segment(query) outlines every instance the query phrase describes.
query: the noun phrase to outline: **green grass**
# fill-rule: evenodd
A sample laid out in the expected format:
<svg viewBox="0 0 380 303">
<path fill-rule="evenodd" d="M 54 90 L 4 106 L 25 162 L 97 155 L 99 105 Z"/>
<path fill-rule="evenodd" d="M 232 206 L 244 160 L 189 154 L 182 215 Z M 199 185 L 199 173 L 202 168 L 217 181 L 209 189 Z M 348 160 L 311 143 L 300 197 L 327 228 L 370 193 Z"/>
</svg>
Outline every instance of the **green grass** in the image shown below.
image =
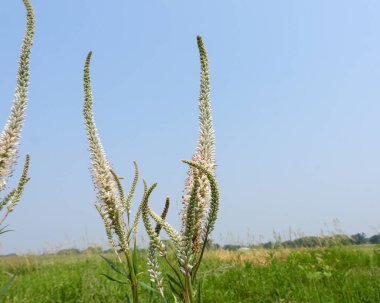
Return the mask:
<svg viewBox="0 0 380 303">
<path fill-rule="evenodd" d="M 308 302 L 380 302 L 380 248 L 373 246 L 344 246 L 320 249 L 292 249 L 260 250 L 240 252 L 214 251 L 207 252 L 202 269 L 203 288 L 202 289 L 204 302 L 290 302 L 295 303 Z M 0 282 L 3 286 L 13 275 L 17 275 L 3 302 L 53 303 L 66 302 L 126 302 L 125 293 L 129 287 L 108 280 L 101 274 L 108 274 L 117 278 L 114 273 L 98 255 L 85 255 L 4 257 L 0 259 Z M 140 290 L 146 294 L 141 297 L 141 302 L 152 302 L 147 290 Z M 141 271 L 145 272 L 144 255 L 141 255 Z M 148 276 L 144 272 L 143 279 L 148 283 Z"/>
</svg>

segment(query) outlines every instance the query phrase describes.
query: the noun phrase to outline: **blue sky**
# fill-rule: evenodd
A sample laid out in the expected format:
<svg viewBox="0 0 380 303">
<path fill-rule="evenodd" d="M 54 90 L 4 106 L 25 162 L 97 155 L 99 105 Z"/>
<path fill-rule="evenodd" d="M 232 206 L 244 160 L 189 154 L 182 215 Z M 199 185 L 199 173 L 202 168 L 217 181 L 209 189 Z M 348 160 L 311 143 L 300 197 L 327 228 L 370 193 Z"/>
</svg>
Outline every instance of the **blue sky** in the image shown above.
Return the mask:
<svg viewBox="0 0 380 303">
<path fill-rule="evenodd" d="M 365 232 L 369 234 L 379 232 L 380 192 L 380 35 L 380 2 L 367 0 L 309 1 L 167 1 L 100 1 L 80 0 L 50 1 L 32 0 L 36 16 L 36 37 L 32 55 L 30 97 L 20 155 L 31 154 L 31 180 L 20 203 L 7 222 L 14 231 L 1 237 L 1 253 L 51 250 L 71 246 L 82 247 L 92 243 L 106 243 L 103 225 L 94 207 L 95 195 L 88 168 L 89 160 L 82 114 L 83 93 L 82 74 L 85 56 L 89 50 L 93 50 L 92 69 L 96 121 L 108 157 L 118 173 L 130 181 L 133 174 L 133 159 L 138 162 L 142 176 L 150 182 L 158 181 L 159 185 L 150 203 L 160 208 L 167 194 L 173 199 L 168 220 L 177 226 L 182 190 L 187 168 L 179 160 L 190 158 L 195 148 L 197 136 L 197 102 L 199 87 L 199 61 L 195 35 L 201 34 L 208 50 L 211 70 L 212 99 L 216 136 L 217 173 L 221 192 L 220 216 L 213 237 L 217 242 L 271 239 L 273 229 L 284 234 L 290 229 L 307 234 L 316 234 L 334 228 L 332 222 L 338 218 L 342 230 L 348 233 Z M 19 50 L 25 23 L 25 12 L 21 0 L 3 0 L 0 5 L 0 101 L 0 124 L 4 124 L 9 113 L 14 90 Z M 139 202 L 142 190 L 141 182 L 133 205 Z M 21 160 L 15 172 L 15 177 L 20 175 Z"/>
</svg>

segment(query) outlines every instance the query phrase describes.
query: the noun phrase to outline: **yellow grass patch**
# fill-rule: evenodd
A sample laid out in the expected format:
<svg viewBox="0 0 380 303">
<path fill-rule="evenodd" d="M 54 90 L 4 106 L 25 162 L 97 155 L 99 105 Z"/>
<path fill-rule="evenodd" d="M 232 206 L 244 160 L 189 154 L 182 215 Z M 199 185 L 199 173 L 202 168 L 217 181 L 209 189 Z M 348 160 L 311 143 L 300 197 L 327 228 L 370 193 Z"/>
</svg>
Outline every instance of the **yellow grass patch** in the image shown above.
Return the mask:
<svg viewBox="0 0 380 303">
<path fill-rule="evenodd" d="M 249 262 L 254 264 L 263 266 L 269 264 L 271 260 L 275 259 L 278 260 L 285 261 L 290 253 L 290 249 L 282 249 L 270 250 L 264 249 L 258 248 L 260 249 L 252 249 L 232 251 L 224 250 L 217 250 L 207 251 L 205 255 L 205 259 L 215 259 L 219 260 L 223 262 L 230 262 L 242 264 Z"/>
</svg>

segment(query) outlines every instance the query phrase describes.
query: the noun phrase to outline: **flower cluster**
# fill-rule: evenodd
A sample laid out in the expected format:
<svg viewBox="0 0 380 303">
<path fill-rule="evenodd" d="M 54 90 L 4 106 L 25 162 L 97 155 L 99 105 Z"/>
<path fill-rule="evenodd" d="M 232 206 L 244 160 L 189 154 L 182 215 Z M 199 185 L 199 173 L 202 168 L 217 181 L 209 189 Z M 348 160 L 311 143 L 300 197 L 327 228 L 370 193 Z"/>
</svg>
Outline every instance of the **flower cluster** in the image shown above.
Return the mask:
<svg viewBox="0 0 380 303">
<path fill-rule="evenodd" d="M 198 163 L 202 165 L 214 174 L 216 166 L 215 159 L 215 137 L 211 112 L 209 68 L 207 53 L 201 38 L 198 35 L 197 39 L 200 56 L 201 70 L 200 78 L 201 78 L 199 102 L 199 136 L 196 151 L 192 158 L 193 162 Z M 210 207 L 210 190 L 207 178 L 204 174 L 200 174 L 195 170 L 190 167 L 185 184 L 183 199 L 182 222 L 182 226 L 186 227 L 188 220 L 187 215 L 192 193 L 196 186 L 196 199 L 193 212 L 195 217 L 191 219 L 193 223 L 192 238 L 192 247 L 193 253 L 199 253 L 203 244 L 203 240 L 205 233 L 204 227 L 205 219 Z M 182 234 L 187 232 L 182 228 Z"/>
<path fill-rule="evenodd" d="M 185 185 L 181 215 L 182 223 L 180 232 L 176 231 L 172 226 L 150 208 L 147 199 L 142 206 L 142 212 L 144 224 L 151 241 L 151 247 L 153 247 L 149 253 L 150 270 L 152 281 L 156 281 L 156 285 L 161 293 L 162 281 L 155 279 L 159 272 L 155 257 L 150 255 L 157 251 L 166 261 L 174 274 L 169 280 L 170 288 L 176 298 L 184 302 L 193 302 L 194 295 L 192 285 L 196 279 L 197 274 L 209 236 L 214 227 L 219 206 L 219 195 L 215 178 L 215 154 L 214 150 L 215 140 L 211 111 L 210 92 L 209 69 L 207 55 L 202 39 L 198 35 L 197 39 L 201 62 L 201 79 L 199 103 L 199 122 L 200 126 L 198 144 L 192 161 L 182 161 L 190 166 Z M 178 266 L 172 263 L 167 257 L 168 251 L 150 225 L 150 218 L 157 222 L 167 233 L 174 247 Z"/>
<path fill-rule="evenodd" d="M 201 81 L 199 103 L 199 120 L 200 126 L 198 144 L 192 161 L 182 161 L 189 165 L 188 176 L 186 180 L 183 200 L 182 225 L 180 232 L 176 231 L 166 220 L 170 199 L 166 200 L 165 206 L 161 215 L 156 214 L 149 206 L 149 199 L 157 183 L 150 186 L 144 181 L 144 194 L 133 222 L 130 222 L 130 206 L 138 178 L 138 170 L 135 162 L 135 177 L 128 195 L 125 195 L 120 179 L 114 171 L 107 159 L 96 128 L 93 113 L 93 102 L 89 66 L 90 68 L 91 51 L 87 57 L 84 69 L 84 87 L 85 97 L 83 111 L 91 160 L 91 170 L 93 182 L 97 191 L 97 199 L 96 207 L 103 220 L 107 235 L 110 243 L 121 264 L 125 264 L 128 271 L 126 275 L 131 287 L 133 302 L 138 302 L 137 284 L 148 287 L 138 280 L 135 239 L 140 215 L 150 240 L 147 263 L 151 284 L 155 285 L 162 299 L 167 302 L 164 291 L 162 274 L 160 270 L 159 257 L 163 258 L 175 275 L 168 274 L 170 289 L 175 297 L 184 302 L 193 302 L 194 294 L 192 287 L 210 234 L 213 229 L 217 215 L 219 203 L 219 195 L 215 178 L 215 161 L 214 148 L 215 140 L 211 112 L 209 70 L 207 55 L 201 36 L 197 38 L 201 61 Z M 168 247 L 160 240 L 159 233 L 162 228 L 169 237 L 175 252 L 176 262 L 172 263 Z M 116 272 L 123 274 L 110 260 L 107 261 Z M 151 223 L 152 219 L 157 223 L 154 229 Z M 120 253 L 124 254 L 125 259 L 121 258 Z"/>
<path fill-rule="evenodd" d="M 18 152 L 22 128 L 23 128 L 26 108 L 29 83 L 29 73 L 30 57 L 34 34 L 34 12 L 29 0 L 23 0 L 27 13 L 27 21 L 26 30 L 21 48 L 20 55 L 15 94 L 11 112 L 3 130 L 0 135 L 0 192 L 6 188 L 7 178 L 11 176 Z M 27 176 L 29 165 L 29 154 L 24 165 L 23 173 L 16 188 L 11 191 L 0 203 L 0 209 L 7 205 L 7 210 L 0 223 L 1 224 L 19 201 L 25 184 L 29 179 Z"/>
</svg>

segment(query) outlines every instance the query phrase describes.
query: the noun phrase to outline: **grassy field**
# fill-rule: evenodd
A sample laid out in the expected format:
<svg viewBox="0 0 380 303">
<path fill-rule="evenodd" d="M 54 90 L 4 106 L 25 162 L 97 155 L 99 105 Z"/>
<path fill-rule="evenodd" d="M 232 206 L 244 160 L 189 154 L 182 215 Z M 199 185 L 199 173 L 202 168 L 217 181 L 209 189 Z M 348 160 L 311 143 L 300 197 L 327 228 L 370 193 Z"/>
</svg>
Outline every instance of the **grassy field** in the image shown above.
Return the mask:
<svg viewBox="0 0 380 303">
<path fill-rule="evenodd" d="M 380 246 L 342 246 L 340 247 L 304 249 L 289 249 L 234 251 L 217 250 L 207 252 L 202 269 L 203 291 L 204 302 L 290 302 L 294 303 L 309 302 L 380 302 Z M 1 286 L 15 276 L 13 283 L 7 292 L 4 302 L 30 303 L 81 302 L 126 302 L 124 295 L 126 286 L 110 281 L 101 274 L 115 275 L 98 254 L 81 254 L 80 255 L 16 256 L 0 258 Z M 144 266 L 145 254 L 141 253 L 141 270 L 147 283 L 148 279 Z M 141 298 L 141 302 L 158 302 L 149 297 L 148 291 L 141 290 L 147 294 Z"/>
</svg>

